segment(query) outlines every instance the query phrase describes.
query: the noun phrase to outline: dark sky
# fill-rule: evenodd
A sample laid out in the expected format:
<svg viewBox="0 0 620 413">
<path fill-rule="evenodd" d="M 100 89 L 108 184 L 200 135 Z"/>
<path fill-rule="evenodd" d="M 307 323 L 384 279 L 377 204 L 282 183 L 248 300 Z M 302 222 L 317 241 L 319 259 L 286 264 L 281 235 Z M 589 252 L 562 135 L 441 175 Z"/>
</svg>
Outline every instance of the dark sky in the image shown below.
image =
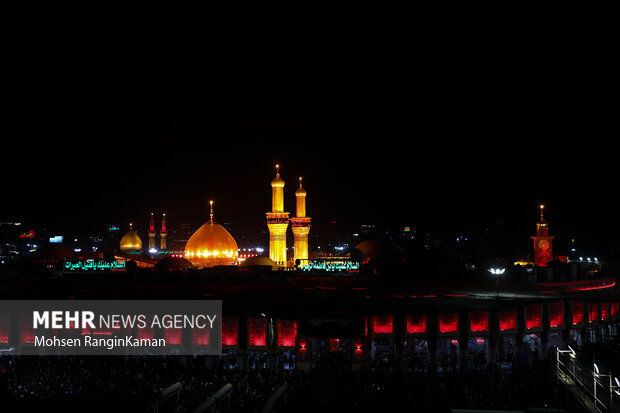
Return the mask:
<svg viewBox="0 0 620 413">
<path fill-rule="evenodd" d="M 149 212 L 167 212 L 171 223 L 188 219 L 200 223 L 208 218 L 208 199 L 216 200 L 216 219 L 234 222 L 248 231 L 264 228 L 264 213 L 270 209 L 270 183 L 277 162 L 287 183 L 285 207 L 293 214 L 296 179 L 302 175 L 308 194 L 308 212 L 317 226 L 332 219 L 351 229 L 362 223 L 426 226 L 443 230 L 458 230 L 496 220 L 533 230 L 539 203 L 545 203 L 552 229 L 581 232 L 592 238 L 618 239 L 618 177 L 617 88 L 605 57 L 584 50 L 539 48 L 536 52 L 523 50 L 497 55 L 494 50 L 437 55 L 430 59 L 407 49 L 398 54 L 311 57 L 235 58 L 207 54 L 199 61 L 176 55 L 144 55 L 110 50 L 87 54 L 49 50 L 21 54 L 7 63 L 2 149 L 3 193 L 0 218 L 25 220 L 48 225 L 98 229 L 148 219 Z"/>
</svg>

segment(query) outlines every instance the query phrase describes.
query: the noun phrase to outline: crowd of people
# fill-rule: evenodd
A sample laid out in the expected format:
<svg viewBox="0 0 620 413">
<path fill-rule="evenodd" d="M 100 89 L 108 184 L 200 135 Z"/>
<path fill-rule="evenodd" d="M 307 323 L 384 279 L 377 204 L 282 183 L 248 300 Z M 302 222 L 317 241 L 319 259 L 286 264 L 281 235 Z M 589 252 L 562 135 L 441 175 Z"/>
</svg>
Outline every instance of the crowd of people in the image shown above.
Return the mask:
<svg viewBox="0 0 620 413">
<path fill-rule="evenodd" d="M 25 407 L 45 407 L 45 411 L 72 411 L 83 411 L 86 405 L 90 411 L 145 411 L 154 405 L 163 389 L 176 382 L 182 385 L 180 392 L 161 405 L 159 411 L 190 412 L 228 383 L 232 384 L 231 396 L 226 405 L 233 412 L 256 412 L 261 410 L 269 398 L 283 385 L 287 384 L 287 392 L 279 401 L 280 408 L 293 412 L 376 412 L 401 411 L 404 407 L 421 411 L 448 412 L 450 408 L 505 409 L 525 410 L 528 406 L 563 407 L 567 401 L 563 389 L 553 378 L 551 366 L 542 361 L 529 368 L 520 368 L 507 372 L 493 364 L 466 372 L 448 369 L 439 374 L 435 371 L 415 368 L 415 364 L 402 363 L 394 354 L 388 354 L 353 369 L 350 352 L 334 350 L 315 353 L 308 370 L 295 368 L 296 358 L 294 353 L 283 353 L 272 365 L 268 354 L 254 353 L 249 355 L 244 366 L 238 363 L 239 357 L 235 352 L 225 354 L 216 361 L 203 357 L 90 357 L 64 356 L 26 357 L 0 356 L 1 395 L 3 400 L 16 402 Z"/>
</svg>

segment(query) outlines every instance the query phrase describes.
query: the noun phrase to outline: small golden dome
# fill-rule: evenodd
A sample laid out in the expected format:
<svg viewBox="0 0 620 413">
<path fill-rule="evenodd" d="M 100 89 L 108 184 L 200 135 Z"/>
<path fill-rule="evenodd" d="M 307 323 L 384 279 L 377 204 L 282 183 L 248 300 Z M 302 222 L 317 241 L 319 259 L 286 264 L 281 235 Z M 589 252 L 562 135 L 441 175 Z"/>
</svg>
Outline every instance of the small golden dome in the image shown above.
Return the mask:
<svg viewBox="0 0 620 413">
<path fill-rule="evenodd" d="M 211 219 L 201 226 L 190 238 L 187 242 L 185 248 L 185 258 L 191 262 L 196 267 L 208 267 L 216 265 L 236 265 L 238 256 L 238 247 L 236 242 L 230 233 L 223 227 L 215 222 L 213 218 L 213 214 L 211 211 Z"/>
<path fill-rule="evenodd" d="M 302 187 L 302 179 L 301 177 L 299 178 L 300 184 L 296 191 L 295 190 L 295 195 L 298 196 L 306 196 L 307 194 L 306 190 Z"/>
<path fill-rule="evenodd" d="M 271 181 L 271 186 L 274 187 L 284 187 L 285 185 L 285 181 L 277 174 L 275 178 Z"/>
<path fill-rule="evenodd" d="M 131 224 L 130 225 L 130 229 L 121 239 L 120 244 L 120 248 L 122 252 L 140 252 L 142 249 L 142 242 L 140 238 L 137 233 L 133 231 Z"/>
<path fill-rule="evenodd" d="M 274 187 L 284 187 L 285 185 L 285 181 L 280 177 L 279 170 L 279 165 L 276 165 L 276 176 L 271 182 L 272 189 Z"/>
</svg>

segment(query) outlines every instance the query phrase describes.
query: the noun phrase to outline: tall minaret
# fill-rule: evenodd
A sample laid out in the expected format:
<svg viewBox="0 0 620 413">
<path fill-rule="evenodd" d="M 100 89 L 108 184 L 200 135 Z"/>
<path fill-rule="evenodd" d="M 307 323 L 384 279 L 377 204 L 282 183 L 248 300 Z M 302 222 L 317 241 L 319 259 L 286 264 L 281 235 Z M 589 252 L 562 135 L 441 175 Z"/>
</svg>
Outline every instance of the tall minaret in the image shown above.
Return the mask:
<svg viewBox="0 0 620 413">
<path fill-rule="evenodd" d="M 272 211 L 266 213 L 267 223 L 270 232 L 269 251 L 269 257 L 280 266 L 287 266 L 286 241 L 286 236 L 289 220 L 289 213 L 284 211 L 284 191 L 285 181 L 280 177 L 279 170 L 279 165 L 276 165 L 276 177 L 271 181 L 272 193 Z"/>
<path fill-rule="evenodd" d="M 149 251 L 155 248 L 155 241 L 156 233 L 154 227 L 154 217 L 152 212 L 151 215 L 149 223 L 149 231 L 148 235 L 149 239 Z"/>
<path fill-rule="evenodd" d="M 547 266 L 549 261 L 553 260 L 553 256 L 552 241 L 555 236 L 549 236 L 548 229 L 548 222 L 544 219 L 543 214 L 544 205 L 540 205 L 540 218 L 536 225 L 537 230 L 537 234 L 535 237 L 531 237 L 534 242 L 534 251 L 535 261 L 538 266 Z"/>
<path fill-rule="evenodd" d="M 302 179 L 300 176 L 299 181 L 299 188 L 295 191 L 296 199 L 296 217 L 291 218 L 291 225 L 294 236 L 294 247 L 295 261 L 302 260 L 299 265 L 303 266 L 308 258 L 308 236 L 310 229 L 311 218 L 306 216 L 306 197 L 307 193 L 302 184 Z"/>
<path fill-rule="evenodd" d="M 167 234 L 166 227 L 166 215 L 164 212 L 162 220 L 162 224 L 160 234 L 160 250 L 166 250 L 166 238 Z"/>
</svg>

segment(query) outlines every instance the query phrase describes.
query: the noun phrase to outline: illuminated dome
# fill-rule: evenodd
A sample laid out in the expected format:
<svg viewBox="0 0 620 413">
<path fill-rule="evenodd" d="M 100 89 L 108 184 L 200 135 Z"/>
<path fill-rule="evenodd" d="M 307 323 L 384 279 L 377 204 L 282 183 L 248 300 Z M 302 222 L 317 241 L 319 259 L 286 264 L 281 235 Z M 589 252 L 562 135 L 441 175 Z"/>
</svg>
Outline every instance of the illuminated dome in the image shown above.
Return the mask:
<svg viewBox="0 0 620 413">
<path fill-rule="evenodd" d="M 190 238 L 187 242 L 185 248 L 185 258 L 191 262 L 197 268 L 219 265 L 237 265 L 238 247 L 236 242 L 229 232 L 223 227 L 215 222 L 213 218 L 213 212 L 211 212 L 211 219 L 201 226 Z"/>
<path fill-rule="evenodd" d="M 279 170 L 279 165 L 276 165 L 276 169 L 277 171 L 276 176 L 271 182 L 272 189 L 274 187 L 282 187 L 282 189 L 285 185 L 285 181 L 280 177 Z"/>
<path fill-rule="evenodd" d="M 253 267 L 257 266 L 262 267 L 269 267 L 273 269 L 277 269 L 277 264 L 272 260 L 268 257 L 262 256 L 255 256 L 257 257 L 252 257 L 245 260 L 239 264 L 239 267 Z"/>
<path fill-rule="evenodd" d="M 295 195 L 298 196 L 307 196 L 307 192 L 306 191 L 302 186 L 301 181 L 301 177 L 300 180 L 300 185 L 295 192 Z"/>
<path fill-rule="evenodd" d="M 120 242 L 120 247 L 121 251 L 126 253 L 133 252 L 141 252 L 142 248 L 142 242 L 140 238 L 137 233 L 133 231 L 131 223 L 130 225 L 130 229 L 122 238 Z"/>
</svg>

